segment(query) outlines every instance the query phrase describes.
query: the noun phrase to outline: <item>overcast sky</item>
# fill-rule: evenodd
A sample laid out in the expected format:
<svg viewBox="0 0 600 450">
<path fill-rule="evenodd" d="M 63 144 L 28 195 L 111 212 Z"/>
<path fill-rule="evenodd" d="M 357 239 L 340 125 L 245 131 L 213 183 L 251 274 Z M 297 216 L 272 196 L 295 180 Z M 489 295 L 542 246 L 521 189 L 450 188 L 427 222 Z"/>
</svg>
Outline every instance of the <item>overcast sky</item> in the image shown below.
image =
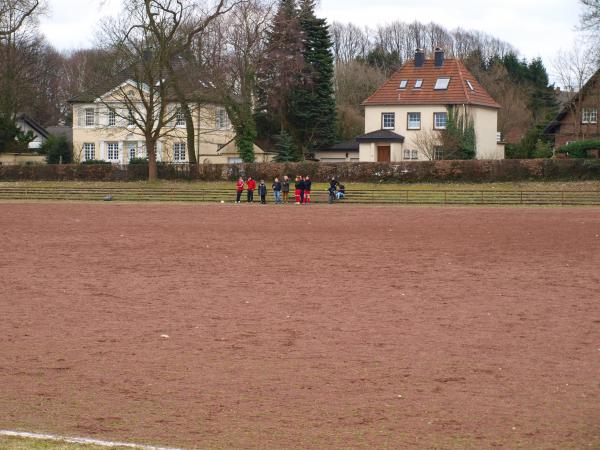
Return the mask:
<svg viewBox="0 0 600 450">
<path fill-rule="evenodd" d="M 456 0 L 450 1 L 430 0 L 320 0 L 319 14 L 331 21 L 352 22 L 356 24 L 373 26 L 394 20 L 436 22 L 450 29 L 457 27 L 481 30 L 512 44 L 527 58 L 541 56 L 549 70 L 557 49 L 570 47 L 576 32 L 580 11 L 578 0 Z M 41 28 L 50 42 L 59 49 L 71 49 L 91 46 L 96 25 L 99 19 L 118 10 L 119 0 L 48 0 L 50 11 L 42 21 Z"/>
</svg>

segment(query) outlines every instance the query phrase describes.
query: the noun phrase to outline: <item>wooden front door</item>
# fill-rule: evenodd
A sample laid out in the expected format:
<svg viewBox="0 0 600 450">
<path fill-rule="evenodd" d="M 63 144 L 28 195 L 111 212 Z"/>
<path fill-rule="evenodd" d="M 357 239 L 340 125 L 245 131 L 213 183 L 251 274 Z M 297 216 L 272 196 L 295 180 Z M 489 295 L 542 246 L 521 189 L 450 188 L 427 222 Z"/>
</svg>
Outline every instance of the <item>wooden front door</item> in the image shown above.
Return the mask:
<svg viewBox="0 0 600 450">
<path fill-rule="evenodd" d="M 391 160 L 391 149 L 389 145 L 387 146 L 378 146 L 377 149 L 377 161 L 380 162 L 390 162 Z"/>
</svg>

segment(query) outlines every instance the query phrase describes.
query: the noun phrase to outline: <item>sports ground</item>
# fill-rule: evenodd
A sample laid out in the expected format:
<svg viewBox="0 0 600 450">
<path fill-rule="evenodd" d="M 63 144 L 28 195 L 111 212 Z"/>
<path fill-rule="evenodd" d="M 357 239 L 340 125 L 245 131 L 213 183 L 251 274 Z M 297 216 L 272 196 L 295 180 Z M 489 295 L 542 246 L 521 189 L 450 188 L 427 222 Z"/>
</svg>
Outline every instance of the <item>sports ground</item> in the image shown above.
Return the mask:
<svg viewBox="0 0 600 450">
<path fill-rule="evenodd" d="M 309 206 L 103 203 L 13 203 L 0 203 L 0 429 L 48 433 L 189 448 L 323 449 L 328 448 L 490 448 L 563 449 L 600 448 L 600 208 L 377 207 L 338 204 Z"/>
</svg>

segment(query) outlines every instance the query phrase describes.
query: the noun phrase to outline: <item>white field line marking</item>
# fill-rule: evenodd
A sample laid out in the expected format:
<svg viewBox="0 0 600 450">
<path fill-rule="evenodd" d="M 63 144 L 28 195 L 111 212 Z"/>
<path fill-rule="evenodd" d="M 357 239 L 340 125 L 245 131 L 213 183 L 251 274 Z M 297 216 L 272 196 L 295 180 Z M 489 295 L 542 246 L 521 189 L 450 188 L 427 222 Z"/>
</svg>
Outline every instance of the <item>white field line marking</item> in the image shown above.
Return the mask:
<svg viewBox="0 0 600 450">
<path fill-rule="evenodd" d="M 109 447 L 125 447 L 143 450 L 185 450 L 180 448 L 162 447 L 139 444 L 122 442 L 117 442 L 100 440 L 88 438 L 74 437 L 70 437 L 55 435 L 13 431 L 9 430 L 0 430 L 0 435 L 6 436 L 45 440 L 56 441 L 61 441 L 71 443 Z"/>
</svg>

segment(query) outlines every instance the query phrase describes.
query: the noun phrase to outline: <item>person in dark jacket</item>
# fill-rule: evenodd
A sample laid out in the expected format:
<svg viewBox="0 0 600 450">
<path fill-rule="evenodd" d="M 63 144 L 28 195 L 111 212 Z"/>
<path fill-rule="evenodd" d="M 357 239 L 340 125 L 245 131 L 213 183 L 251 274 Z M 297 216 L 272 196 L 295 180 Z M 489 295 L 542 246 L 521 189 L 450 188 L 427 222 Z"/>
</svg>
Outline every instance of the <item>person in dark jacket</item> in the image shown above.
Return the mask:
<svg viewBox="0 0 600 450">
<path fill-rule="evenodd" d="M 290 183 L 288 175 L 284 175 L 282 183 L 282 199 L 283 203 L 288 203 L 288 198 L 290 190 Z"/>
<path fill-rule="evenodd" d="M 304 181 L 304 191 L 303 200 L 305 204 L 306 204 L 310 203 L 310 199 L 312 182 L 309 176 L 305 176 Z"/>
<path fill-rule="evenodd" d="M 297 175 L 295 179 L 295 196 L 296 204 L 302 204 L 303 199 L 304 183 L 304 182 L 301 176 Z"/>
<path fill-rule="evenodd" d="M 254 191 L 256 188 L 256 181 L 251 178 L 253 177 L 249 177 L 247 183 L 247 202 L 252 204 L 253 200 L 253 195 Z"/>
<path fill-rule="evenodd" d="M 329 203 L 333 203 L 336 198 L 336 192 L 338 184 L 339 184 L 335 177 L 332 177 L 330 181 L 330 185 L 328 189 L 329 193 Z"/>
<path fill-rule="evenodd" d="M 276 204 L 281 204 L 282 200 L 281 197 L 282 183 L 280 182 L 278 177 L 276 177 L 273 182 L 272 187 L 274 193 L 275 201 Z M 289 189 L 289 185 L 288 183 L 288 187 Z"/>
<path fill-rule="evenodd" d="M 266 200 L 267 190 L 264 180 L 261 180 L 259 185 L 258 188 L 260 199 L 261 204 L 266 204 Z"/>
<path fill-rule="evenodd" d="M 243 194 L 244 186 L 244 181 L 242 177 L 239 177 L 239 178 L 236 184 L 236 203 L 240 203 L 242 192 Z"/>
</svg>

